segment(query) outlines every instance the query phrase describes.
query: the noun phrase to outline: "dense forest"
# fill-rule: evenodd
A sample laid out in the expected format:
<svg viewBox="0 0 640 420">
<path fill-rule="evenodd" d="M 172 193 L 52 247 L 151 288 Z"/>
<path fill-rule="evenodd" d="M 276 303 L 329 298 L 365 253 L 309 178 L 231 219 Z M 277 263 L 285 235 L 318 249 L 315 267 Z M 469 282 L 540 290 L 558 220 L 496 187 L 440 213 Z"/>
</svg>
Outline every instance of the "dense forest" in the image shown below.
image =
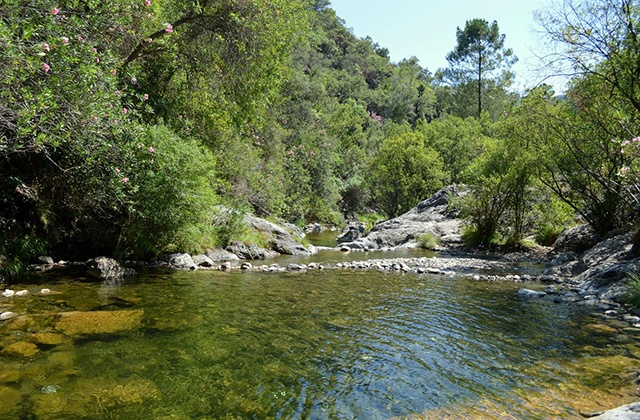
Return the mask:
<svg viewBox="0 0 640 420">
<path fill-rule="evenodd" d="M 149 260 L 173 251 L 191 252 L 225 245 L 243 232 L 234 213 L 219 211 L 223 206 L 301 225 L 310 222 L 341 224 L 350 217 L 398 216 L 446 184 L 466 184 L 471 192 L 456 204 L 469 220 L 466 236 L 469 246 L 520 245 L 533 238 L 541 244 L 551 244 L 563 228 L 581 220 L 591 223 L 599 234 L 632 227 L 637 220 L 640 189 L 640 4 L 633 0 L 563 0 L 537 14 L 552 49 L 547 62 L 571 80 L 562 97 L 545 84 L 520 94 L 513 91 L 511 66 L 517 59 L 497 23 L 473 18 L 459 26 L 446 69 L 425 70 L 415 57 L 392 63 L 387 49 L 368 38 L 358 39 L 325 0 L 105 0 L 5 0 L 0 3 L 0 250 L 4 275 L 19 273 L 32 258 L 46 253 L 56 258 L 79 259 L 102 255 Z"/>
</svg>

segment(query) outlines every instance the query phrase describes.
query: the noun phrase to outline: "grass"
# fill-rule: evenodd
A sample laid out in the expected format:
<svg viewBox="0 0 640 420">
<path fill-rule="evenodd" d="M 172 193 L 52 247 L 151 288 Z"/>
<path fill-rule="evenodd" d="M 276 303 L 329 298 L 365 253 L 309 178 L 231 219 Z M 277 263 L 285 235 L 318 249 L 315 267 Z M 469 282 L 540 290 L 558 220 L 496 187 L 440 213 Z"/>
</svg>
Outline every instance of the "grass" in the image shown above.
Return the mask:
<svg viewBox="0 0 640 420">
<path fill-rule="evenodd" d="M 640 275 L 636 272 L 628 272 L 627 275 L 626 291 L 624 299 L 625 303 L 632 305 L 633 307 L 640 308 Z"/>
<path fill-rule="evenodd" d="M 432 234 L 428 232 L 420 236 L 418 241 L 421 248 L 429 250 L 432 250 L 436 248 L 440 245 L 440 238 L 437 237 Z"/>
</svg>

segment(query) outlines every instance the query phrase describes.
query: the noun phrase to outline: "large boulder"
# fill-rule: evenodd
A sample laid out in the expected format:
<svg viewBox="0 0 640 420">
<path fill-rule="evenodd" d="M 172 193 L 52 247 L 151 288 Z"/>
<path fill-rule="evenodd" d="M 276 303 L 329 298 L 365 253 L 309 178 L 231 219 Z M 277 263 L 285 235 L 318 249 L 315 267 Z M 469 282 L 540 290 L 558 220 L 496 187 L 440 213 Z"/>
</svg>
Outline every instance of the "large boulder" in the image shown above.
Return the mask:
<svg viewBox="0 0 640 420">
<path fill-rule="evenodd" d="M 175 253 L 168 256 L 168 262 L 171 267 L 179 269 L 194 270 L 198 268 L 198 265 L 194 261 L 190 254 L 186 253 Z"/>
<path fill-rule="evenodd" d="M 143 310 L 118 310 L 116 311 L 102 311 L 74 312 L 62 313 L 60 319 L 56 325 L 56 328 L 68 336 L 82 336 L 101 335 L 116 334 L 130 331 L 139 328 L 144 314 Z"/>
<path fill-rule="evenodd" d="M 283 227 L 264 219 L 247 214 L 243 219 L 244 223 L 249 227 L 256 230 L 262 234 L 269 243 L 272 250 L 281 254 L 296 255 L 311 255 L 315 253 L 315 249 L 311 246 L 305 246 Z M 294 233 L 301 237 L 302 232 L 296 228 Z"/>
<path fill-rule="evenodd" d="M 558 252 L 572 252 L 581 253 L 593 247 L 599 242 L 600 238 L 589 224 L 583 224 L 565 230 L 562 232 L 553 245 L 554 250 Z"/>
<path fill-rule="evenodd" d="M 226 250 L 220 249 L 208 249 L 206 252 L 206 256 L 214 262 L 240 261 L 240 258 L 234 253 Z"/>
<path fill-rule="evenodd" d="M 88 267 L 87 274 L 93 277 L 105 280 L 119 280 L 136 275 L 136 273 L 134 269 L 122 267 L 116 260 L 104 256 L 100 256 L 86 261 L 85 264 Z"/>
<path fill-rule="evenodd" d="M 420 237 L 425 234 L 429 234 L 439 239 L 442 246 L 453 245 L 462 243 L 461 231 L 462 227 L 462 220 L 458 218 L 457 212 L 451 209 L 450 203 L 451 197 L 457 197 L 464 194 L 462 190 L 455 186 L 449 186 L 440 190 L 408 212 L 398 217 L 379 223 L 365 237 L 341 245 L 354 249 L 371 249 L 390 248 L 402 246 L 417 246 Z"/>
<path fill-rule="evenodd" d="M 601 420 L 640 420 L 640 403 L 634 403 L 626 405 L 610 410 L 606 411 L 600 415 L 590 418 Z"/>
</svg>

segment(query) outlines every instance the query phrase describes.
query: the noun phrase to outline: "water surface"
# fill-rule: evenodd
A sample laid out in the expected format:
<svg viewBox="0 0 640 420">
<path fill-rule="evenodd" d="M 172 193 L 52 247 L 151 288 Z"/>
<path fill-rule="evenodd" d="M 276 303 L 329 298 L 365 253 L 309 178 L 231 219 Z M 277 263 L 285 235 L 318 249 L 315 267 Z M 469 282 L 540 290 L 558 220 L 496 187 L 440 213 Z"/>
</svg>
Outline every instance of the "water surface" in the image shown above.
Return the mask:
<svg viewBox="0 0 640 420">
<path fill-rule="evenodd" d="M 60 345 L 44 348 L 29 360 L 0 356 L 5 372 L 19 372 L 11 379 L 0 379 L 0 393 L 5 395 L 3 418 L 160 418 L 185 419 L 234 418 L 331 419 L 336 418 L 381 419 L 419 415 L 425 418 L 530 418 L 577 417 L 580 408 L 619 403 L 609 392 L 629 382 L 624 370 L 637 361 L 635 344 L 613 345 L 607 337 L 588 336 L 580 327 L 590 315 L 578 307 L 538 300 L 522 302 L 516 294 L 521 284 L 476 282 L 465 278 L 358 271 L 325 270 L 302 273 L 183 272 L 148 273 L 119 287 L 63 280 L 29 288 L 48 287 L 59 294 L 14 299 L 12 311 L 34 314 L 25 327 L 13 320 L 0 324 L 3 346 L 40 331 L 57 333 L 58 311 L 143 311 L 142 324 L 127 333 L 65 338 Z M 603 360 L 620 362 L 613 367 Z"/>
</svg>

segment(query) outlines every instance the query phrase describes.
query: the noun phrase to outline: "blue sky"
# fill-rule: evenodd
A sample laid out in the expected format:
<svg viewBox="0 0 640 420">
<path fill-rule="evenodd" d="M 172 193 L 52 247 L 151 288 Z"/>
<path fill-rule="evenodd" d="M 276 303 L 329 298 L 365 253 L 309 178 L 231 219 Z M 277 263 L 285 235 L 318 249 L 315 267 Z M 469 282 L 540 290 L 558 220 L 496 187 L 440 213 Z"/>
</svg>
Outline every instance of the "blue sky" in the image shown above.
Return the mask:
<svg viewBox="0 0 640 420">
<path fill-rule="evenodd" d="M 397 62 L 404 58 L 415 56 L 420 60 L 420 64 L 433 72 L 448 65 L 444 56 L 454 48 L 456 41 L 455 34 L 457 26 L 463 28 L 466 21 L 475 18 L 482 18 L 490 22 L 497 20 L 501 33 L 506 35 L 505 46 L 513 49 L 520 61 L 513 68 L 516 73 L 518 90 L 535 86 L 542 78 L 538 70 L 541 66 L 535 55 L 540 55 L 543 49 L 542 36 L 533 16 L 535 11 L 545 8 L 549 4 L 549 0 L 331 0 L 331 6 L 356 36 L 362 38 L 368 35 L 381 46 L 389 49 L 392 61 Z"/>
</svg>

